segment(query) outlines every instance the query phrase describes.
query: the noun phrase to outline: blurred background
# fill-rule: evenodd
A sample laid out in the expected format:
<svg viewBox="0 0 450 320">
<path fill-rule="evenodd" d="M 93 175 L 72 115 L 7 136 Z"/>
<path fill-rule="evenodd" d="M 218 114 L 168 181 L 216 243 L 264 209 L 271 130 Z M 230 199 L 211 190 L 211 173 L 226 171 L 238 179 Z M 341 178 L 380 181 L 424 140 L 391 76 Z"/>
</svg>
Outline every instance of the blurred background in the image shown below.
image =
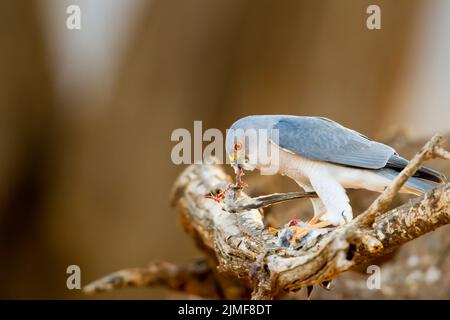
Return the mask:
<svg viewBox="0 0 450 320">
<path fill-rule="evenodd" d="M 87 298 L 79 291 L 66 289 L 67 265 L 80 265 L 83 285 L 110 272 L 126 267 L 143 266 L 152 261 L 188 262 L 200 256 L 192 241 L 184 234 L 175 211 L 168 203 L 171 184 L 184 167 L 172 164 L 170 133 L 177 128 L 193 129 L 193 120 L 202 120 L 204 130 L 212 127 L 224 130 L 238 118 L 251 114 L 289 114 L 326 116 L 371 137 L 391 143 L 405 156 L 410 158 L 433 133 L 450 134 L 450 1 L 281 0 L 33 0 L 1 1 L 0 9 L 0 298 Z M 348 272 L 337 279 L 331 292 L 318 289 L 311 298 L 419 298 L 450 299 L 450 234 L 448 225 L 408 244 L 382 261 L 382 290 L 367 290 L 365 269 Z M 183 298 L 183 295 L 156 289 L 127 289 L 88 298 Z M 308 217 L 310 204 L 290 205 L 274 208 L 267 221 L 280 226 L 293 216 Z M 296 190 L 296 186 L 280 178 L 248 177 L 256 194 L 271 191 Z M 81 30 L 68 30 L 66 9 L 71 3 L 81 7 Z M 381 30 L 368 30 L 366 9 L 371 3 L 381 7 Z M 364 207 L 374 195 L 354 193 L 352 197 Z M 436 161 L 429 165 L 449 175 L 448 164 Z"/>
</svg>

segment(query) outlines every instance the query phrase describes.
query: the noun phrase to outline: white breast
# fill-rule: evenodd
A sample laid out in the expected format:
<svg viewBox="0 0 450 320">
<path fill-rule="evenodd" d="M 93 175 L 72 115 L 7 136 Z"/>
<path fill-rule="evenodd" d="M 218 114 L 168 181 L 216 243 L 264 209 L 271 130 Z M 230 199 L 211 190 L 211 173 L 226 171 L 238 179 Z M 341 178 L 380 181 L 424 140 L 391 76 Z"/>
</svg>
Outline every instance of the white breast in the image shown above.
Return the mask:
<svg viewBox="0 0 450 320">
<path fill-rule="evenodd" d="M 278 152 L 279 156 L 279 168 L 276 173 L 288 176 L 296 181 L 303 186 L 309 185 L 309 177 L 312 172 L 320 174 L 322 172 L 327 175 L 331 175 L 335 179 L 345 188 L 362 188 L 374 191 L 381 192 L 389 184 L 390 180 L 387 178 L 378 174 L 376 170 L 353 168 L 321 161 L 313 160 L 300 156 L 277 146 L 272 143 L 271 152 Z"/>
</svg>

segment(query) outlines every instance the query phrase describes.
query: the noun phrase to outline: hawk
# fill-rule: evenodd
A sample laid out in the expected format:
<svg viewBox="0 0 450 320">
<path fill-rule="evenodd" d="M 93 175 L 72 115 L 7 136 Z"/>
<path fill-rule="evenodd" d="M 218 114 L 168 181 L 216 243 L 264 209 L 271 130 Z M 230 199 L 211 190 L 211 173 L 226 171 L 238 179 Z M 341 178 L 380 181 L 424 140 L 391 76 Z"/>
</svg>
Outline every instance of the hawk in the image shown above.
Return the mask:
<svg viewBox="0 0 450 320">
<path fill-rule="evenodd" d="M 304 190 L 317 192 L 318 198 L 311 198 L 314 211 L 314 216 L 309 225 L 309 230 L 345 224 L 353 219 L 353 212 L 345 189 L 365 189 L 378 192 L 382 192 L 409 162 L 398 154 L 392 147 L 370 139 L 362 134 L 347 128 L 327 118 L 319 117 L 280 115 L 256 115 L 244 117 L 235 122 L 226 133 L 226 152 L 238 176 L 242 175 L 242 170 L 250 170 L 257 169 L 275 174 L 284 175 L 292 179 Z M 429 182 L 442 182 L 444 178 L 439 172 L 422 166 L 409 180 L 399 192 L 420 195 L 433 187 Z M 257 133 L 257 141 L 248 132 Z"/>
</svg>

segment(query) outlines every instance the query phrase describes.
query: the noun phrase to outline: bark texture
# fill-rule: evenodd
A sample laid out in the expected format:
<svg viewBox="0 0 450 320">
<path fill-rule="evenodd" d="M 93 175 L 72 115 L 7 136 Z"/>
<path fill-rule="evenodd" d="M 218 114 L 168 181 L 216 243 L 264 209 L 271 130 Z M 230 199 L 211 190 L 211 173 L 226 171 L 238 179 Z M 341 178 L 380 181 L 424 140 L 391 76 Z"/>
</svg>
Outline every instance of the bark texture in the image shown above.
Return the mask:
<svg viewBox="0 0 450 320">
<path fill-rule="evenodd" d="M 245 298 L 245 291 L 239 290 L 228 282 L 237 279 L 243 280 L 234 284 L 252 290 L 251 297 L 255 299 L 270 299 L 281 296 L 283 292 L 294 292 L 304 287 L 315 285 L 331 280 L 344 271 L 391 252 L 403 244 L 450 222 L 449 201 L 450 183 L 442 183 L 425 194 L 389 211 L 384 212 L 405 181 L 427 160 L 436 157 L 446 158 L 439 145 L 441 141 L 440 136 L 434 136 L 417 154 L 386 190 L 377 198 L 369 208 L 351 222 L 326 234 L 304 242 L 301 247 L 295 249 L 281 245 L 277 236 L 264 226 L 262 209 L 243 210 L 238 213 L 231 213 L 225 210 L 228 205 L 208 199 L 207 195 L 225 190 L 232 181 L 219 165 L 191 165 L 175 181 L 172 195 L 173 203 L 179 210 L 182 223 L 187 233 L 193 237 L 196 243 L 207 255 L 210 268 L 228 276 L 214 283 L 226 284 L 227 290 L 221 289 L 217 296 L 228 298 Z M 252 200 L 241 191 L 233 194 L 238 203 L 248 203 Z M 103 280 L 87 287 L 89 293 L 105 289 Z M 195 290 L 186 292 L 196 294 Z"/>
</svg>

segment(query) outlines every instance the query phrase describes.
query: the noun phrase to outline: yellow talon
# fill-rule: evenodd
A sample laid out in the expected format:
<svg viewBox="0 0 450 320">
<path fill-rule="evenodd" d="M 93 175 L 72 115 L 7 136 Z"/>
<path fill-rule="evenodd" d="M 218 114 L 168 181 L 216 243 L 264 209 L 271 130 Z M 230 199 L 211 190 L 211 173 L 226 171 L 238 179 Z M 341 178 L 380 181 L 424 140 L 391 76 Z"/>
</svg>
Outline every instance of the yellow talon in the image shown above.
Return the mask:
<svg viewBox="0 0 450 320">
<path fill-rule="evenodd" d="M 326 221 L 324 221 L 304 227 L 293 226 L 289 227 L 293 232 L 294 230 L 294 235 L 291 240 L 291 244 L 295 245 L 295 244 L 310 232 L 314 230 L 326 227 L 330 225 L 330 222 Z"/>
</svg>

